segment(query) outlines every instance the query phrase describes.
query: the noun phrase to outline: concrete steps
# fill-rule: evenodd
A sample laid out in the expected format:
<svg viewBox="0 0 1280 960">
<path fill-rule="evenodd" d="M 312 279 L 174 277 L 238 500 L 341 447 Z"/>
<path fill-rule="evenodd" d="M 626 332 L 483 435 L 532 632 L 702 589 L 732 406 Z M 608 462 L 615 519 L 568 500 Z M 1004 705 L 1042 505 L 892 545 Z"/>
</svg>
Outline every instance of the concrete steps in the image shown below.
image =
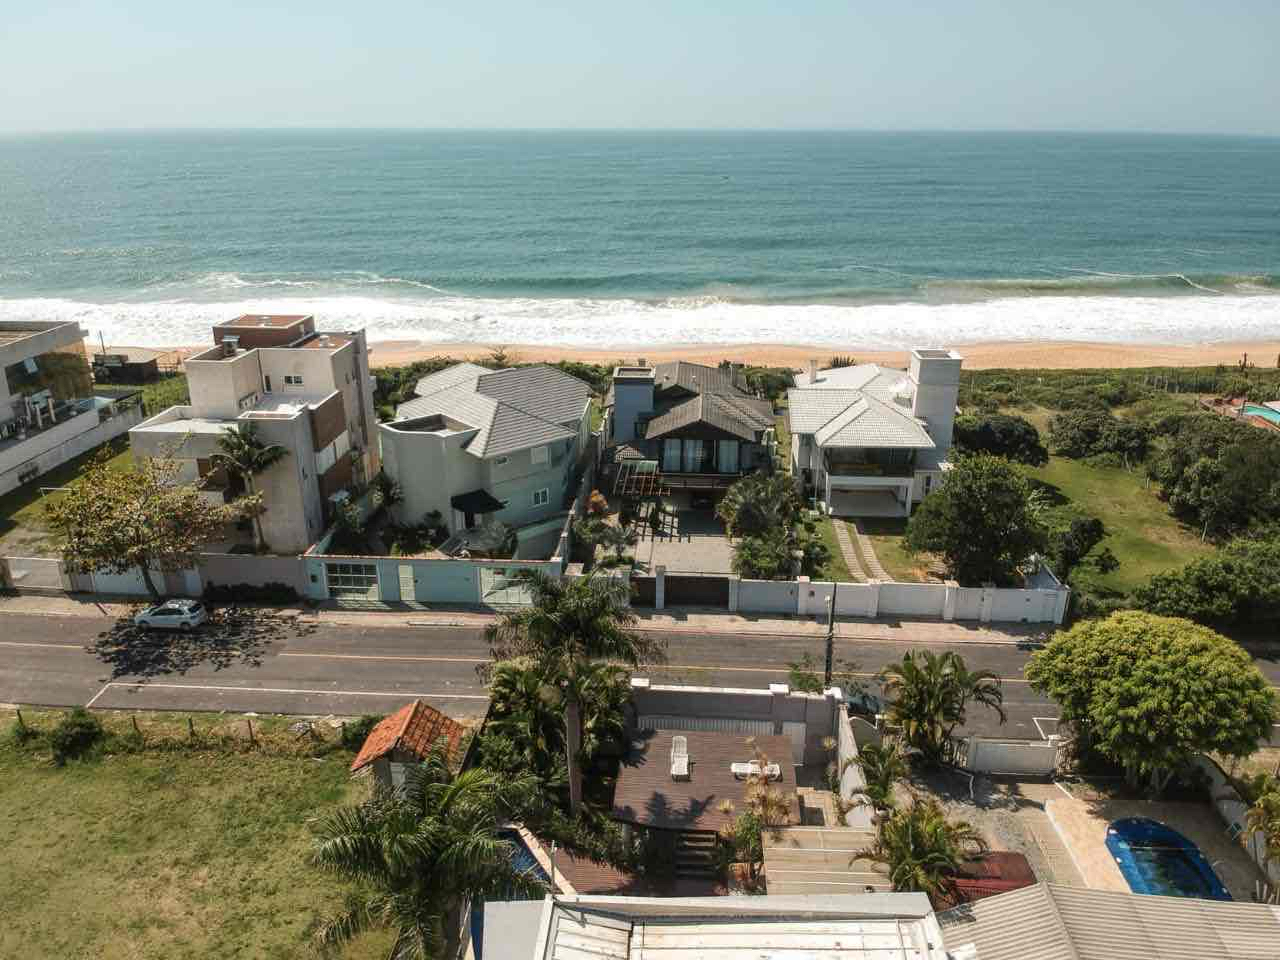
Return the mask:
<svg viewBox="0 0 1280 960">
<path fill-rule="evenodd" d="M 860 520 L 854 519 L 854 535 L 861 553 L 865 569 L 869 571 L 872 578 L 886 581 L 890 578 L 880 563 L 871 542 L 864 529 Z"/>
</svg>

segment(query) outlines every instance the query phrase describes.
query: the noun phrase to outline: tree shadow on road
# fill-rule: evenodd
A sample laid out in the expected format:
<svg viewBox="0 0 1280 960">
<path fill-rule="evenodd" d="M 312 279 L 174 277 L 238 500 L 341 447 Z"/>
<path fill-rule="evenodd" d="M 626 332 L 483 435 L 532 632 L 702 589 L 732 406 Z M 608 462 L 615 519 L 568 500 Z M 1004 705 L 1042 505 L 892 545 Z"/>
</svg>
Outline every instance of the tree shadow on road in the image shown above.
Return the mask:
<svg viewBox="0 0 1280 960">
<path fill-rule="evenodd" d="M 134 624 L 131 617 L 123 617 L 88 646 L 87 650 L 112 668 L 111 680 L 129 677 L 148 679 L 173 674 L 184 674 L 194 667 L 209 665 L 218 670 L 238 665 L 259 666 L 273 643 L 308 635 L 316 631 L 316 624 L 295 614 L 284 614 L 272 609 L 244 607 L 228 607 L 215 612 L 209 623 L 190 633 L 145 630 Z"/>
</svg>

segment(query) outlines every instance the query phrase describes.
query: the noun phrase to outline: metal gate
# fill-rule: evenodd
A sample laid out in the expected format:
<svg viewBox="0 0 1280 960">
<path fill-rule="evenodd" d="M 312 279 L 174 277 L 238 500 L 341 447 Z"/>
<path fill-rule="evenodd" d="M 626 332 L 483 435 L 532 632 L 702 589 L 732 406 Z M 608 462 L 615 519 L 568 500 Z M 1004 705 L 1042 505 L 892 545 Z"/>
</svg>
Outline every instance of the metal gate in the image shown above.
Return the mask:
<svg viewBox="0 0 1280 960">
<path fill-rule="evenodd" d="M 726 577 L 712 576 L 666 575 L 664 586 L 664 606 L 694 606 L 727 608 L 729 601 L 729 581 Z"/>
<path fill-rule="evenodd" d="M 630 580 L 631 586 L 632 606 L 654 608 L 656 601 L 656 586 L 654 577 L 637 576 L 633 575 Z"/>
</svg>

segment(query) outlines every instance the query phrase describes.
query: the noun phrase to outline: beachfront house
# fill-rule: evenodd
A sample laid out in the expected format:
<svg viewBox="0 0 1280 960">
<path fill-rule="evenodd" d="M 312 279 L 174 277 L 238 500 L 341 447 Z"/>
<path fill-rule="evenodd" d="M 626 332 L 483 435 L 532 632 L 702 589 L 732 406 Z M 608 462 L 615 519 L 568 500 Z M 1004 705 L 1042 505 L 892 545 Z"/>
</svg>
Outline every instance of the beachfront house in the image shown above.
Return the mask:
<svg viewBox="0 0 1280 960">
<path fill-rule="evenodd" d="M 605 403 L 604 435 L 610 446 L 610 459 L 617 466 L 623 492 L 637 494 L 669 492 L 679 490 L 716 494 L 724 491 L 746 473 L 771 466 L 774 417 L 771 402 L 754 397 L 743 385 L 739 371 L 733 367 L 714 367 L 679 361 L 651 366 L 643 364 L 616 367 Z"/>
<path fill-rule="evenodd" d="M 384 470 L 401 485 L 403 500 L 392 509 L 399 522 L 413 525 L 427 521 L 447 528 L 452 537 L 462 537 L 494 520 L 516 529 L 522 543 L 537 532 L 530 528 L 562 519 L 577 469 L 589 443 L 591 389 L 586 383 L 545 364 L 493 371 L 470 363 L 459 363 L 421 379 L 415 387 L 417 397 L 398 406 L 395 420 L 379 425 Z"/>
<path fill-rule="evenodd" d="M 264 442 L 284 447 L 287 455 L 252 479 L 263 499 L 262 532 L 268 548 L 277 553 L 302 553 L 321 536 L 337 502 L 371 479 L 378 469 L 378 454 L 372 441 L 376 424 L 364 331 L 317 332 L 314 317 L 298 315 L 246 315 L 213 327 L 214 346 L 188 358 L 184 365 L 191 401 L 169 408 L 129 430 L 134 456 L 162 457 L 179 461 L 181 480 L 201 483 L 208 497 L 229 501 L 245 490 L 242 478 L 232 476 L 218 463 L 219 439 L 235 428 L 250 427 Z"/>
<path fill-rule="evenodd" d="M 807 496 L 815 498 L 827 513 L 839 516 L 904 516 L 939 483 L 948 466 L 963 357 L 947 349 L 914 349 L 907 372 L 868 364 L 821 370 L 813 360 L 787 395 L 793 475 L 801 481 Z"/>
<path fill-rule="evenodd" d="M 141 419 L 141 409 L 136 392 L 128 390 L 105 390 L 95 387 L 83 345 L 85 333 L 76 322 L 8 322 L 0 322 L 0 495 L 7 492 L 121 434 Z"/>
</svg>

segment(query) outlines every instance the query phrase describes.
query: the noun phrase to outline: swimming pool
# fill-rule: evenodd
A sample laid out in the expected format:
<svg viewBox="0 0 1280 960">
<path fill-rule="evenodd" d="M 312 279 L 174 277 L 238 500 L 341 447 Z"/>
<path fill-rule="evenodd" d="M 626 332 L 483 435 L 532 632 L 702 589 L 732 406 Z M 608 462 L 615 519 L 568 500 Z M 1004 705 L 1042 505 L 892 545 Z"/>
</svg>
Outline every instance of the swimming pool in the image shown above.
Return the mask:
<svg viewBox="0 0 1280 960">
<path fill-rule="evenodd" d="M 514 829 L 503 829 L 498 832 L 499 838 L 512 844 L 513 848 L 512 861 L 517 870 L 523 873 L 530 873 L 545 884 L 549 880 L 547 872 L 526 844 L 519 832 Z M 482 946 L 484 938 L 484 899 L 478 898 L 471 904 L 470 925 L 473 954 L 478 960 L 482 960 Z M 513 900 L 542 899 L 528 897 L 509 890 L 500 900 Z"/>
<path fill-rule="evenodd" d="M 1197 846 L 1179 833 L 1164 825 L 1146 818 L 1129 818 L 1113 822 L 1108 828 L 1106 844 L 1130 887 L 1135 893 L 1230 901 L 1231 897 Z"/>
<path fill-rule="evenodd" d="M 1260 417 L 1280 426 L 1280 411 L 1273 410 L 1269 407 L 1252 404 L 1244 404 L 1241 411 L 1246 415 L 1252 415 Z"/>
</svg>

